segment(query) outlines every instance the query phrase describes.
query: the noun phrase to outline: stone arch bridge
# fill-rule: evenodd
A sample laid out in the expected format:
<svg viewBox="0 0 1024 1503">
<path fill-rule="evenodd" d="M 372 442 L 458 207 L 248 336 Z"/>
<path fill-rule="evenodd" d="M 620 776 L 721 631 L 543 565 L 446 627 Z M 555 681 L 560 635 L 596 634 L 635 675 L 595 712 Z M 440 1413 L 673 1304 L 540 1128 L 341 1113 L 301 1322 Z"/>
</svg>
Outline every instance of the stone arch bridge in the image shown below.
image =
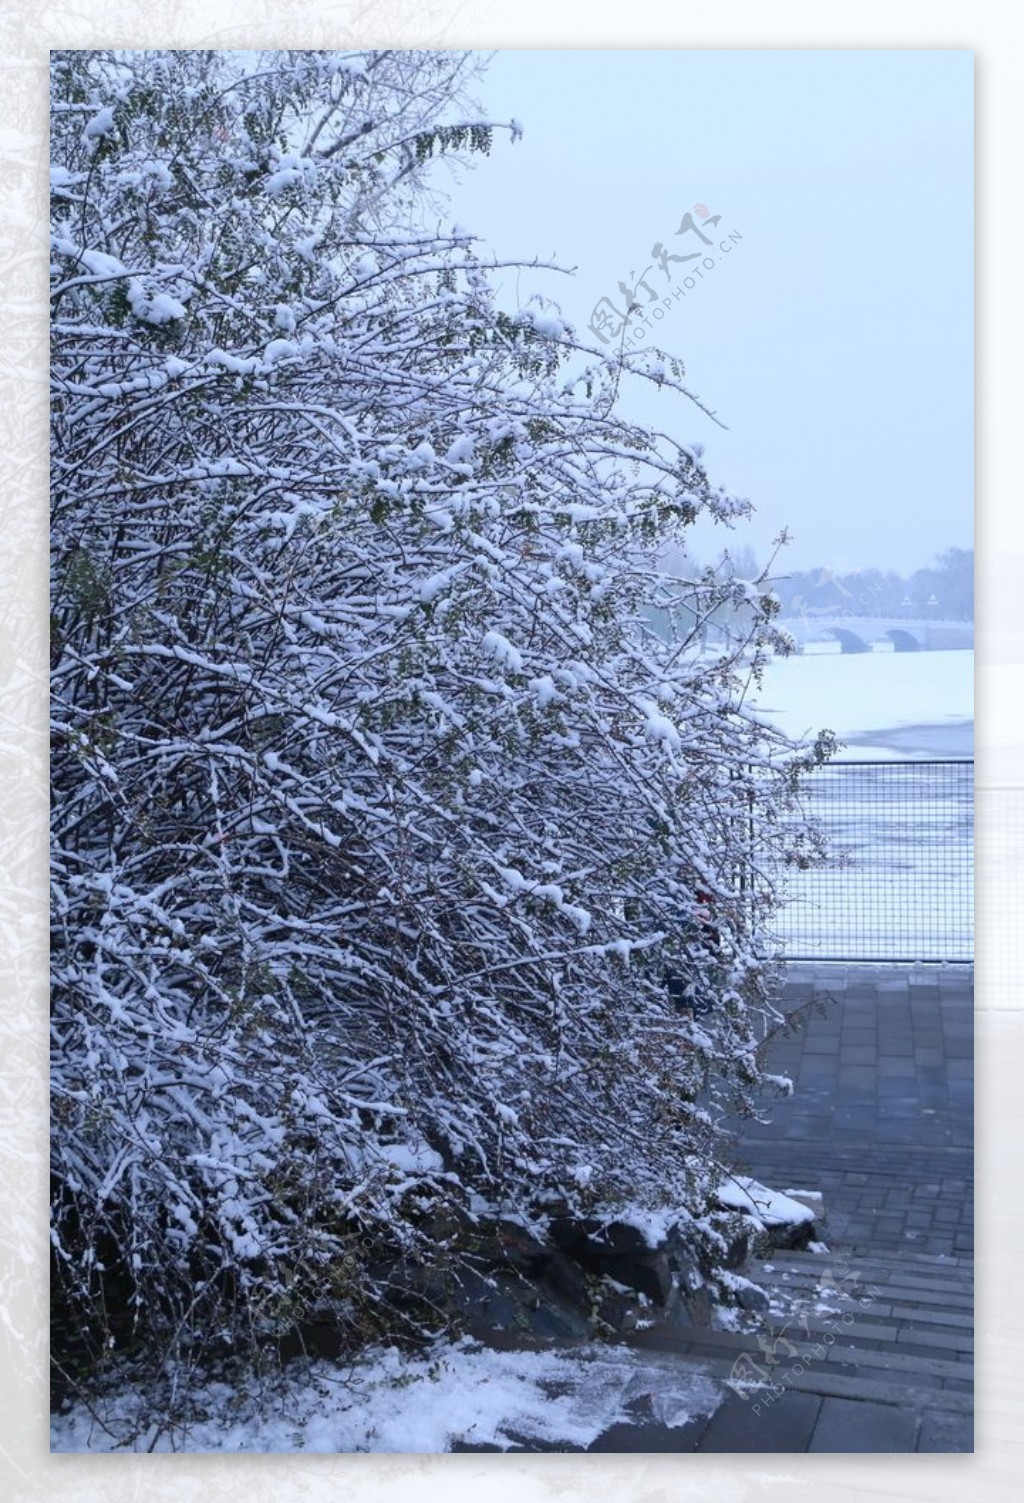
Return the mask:
<svg viewBox="0 0 1024 1503">
<path fill-rule="evenodd" d="M 847 654 L 862 653 L 878 650 L 892 650 L 897 652 L 974 649 L 974 628 L 972 622 L 922 621 L 832 616 L 781 619 L 779 625 L 794 637 L 801 652 L 811 643 L 838 642 L 841 652 Z"/>
</svg>

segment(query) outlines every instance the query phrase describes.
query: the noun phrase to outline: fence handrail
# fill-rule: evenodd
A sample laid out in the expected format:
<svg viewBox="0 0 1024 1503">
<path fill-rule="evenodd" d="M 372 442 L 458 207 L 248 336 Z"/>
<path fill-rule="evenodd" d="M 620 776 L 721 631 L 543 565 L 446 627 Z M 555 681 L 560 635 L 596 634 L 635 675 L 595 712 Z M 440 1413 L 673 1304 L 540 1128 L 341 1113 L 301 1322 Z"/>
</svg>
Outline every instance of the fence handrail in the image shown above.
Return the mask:
<svg viewBox="0 0 1024 1503">
<path fill-rule="evenodd" d="M 974 765 L 975 757 L 946 758 L 870 758 L 858 759 L 830 758 L 818 768 L 812 769 L 812 772 L 823 771 L 830 767 L 843 766 L 867 766 L 878 767 L 911 766 L 915 767 L 957 765 Z"/>
</svg>

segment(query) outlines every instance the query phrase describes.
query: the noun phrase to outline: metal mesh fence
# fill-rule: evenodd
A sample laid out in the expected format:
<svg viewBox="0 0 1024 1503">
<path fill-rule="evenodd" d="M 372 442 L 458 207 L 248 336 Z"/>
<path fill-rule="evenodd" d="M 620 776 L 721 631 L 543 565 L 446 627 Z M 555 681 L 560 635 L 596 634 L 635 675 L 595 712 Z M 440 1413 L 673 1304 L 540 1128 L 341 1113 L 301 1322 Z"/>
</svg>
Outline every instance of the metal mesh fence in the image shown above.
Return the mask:
<svg viewBox="0 0 1024 1503">
<path fill-rule="evenodd" d="M 899 762 L 847 761 L 829 763 L 807 778 L 802 799 L 804 811 L 820 824 L 828 838 L 832 859 L 824 869 L 785 872 L 782 879 L 787 900 L 776 922 L 789 959 L 908 961 L 973 961 L 974 801 L 973 760 L 908 760 Z"/>
</svg>

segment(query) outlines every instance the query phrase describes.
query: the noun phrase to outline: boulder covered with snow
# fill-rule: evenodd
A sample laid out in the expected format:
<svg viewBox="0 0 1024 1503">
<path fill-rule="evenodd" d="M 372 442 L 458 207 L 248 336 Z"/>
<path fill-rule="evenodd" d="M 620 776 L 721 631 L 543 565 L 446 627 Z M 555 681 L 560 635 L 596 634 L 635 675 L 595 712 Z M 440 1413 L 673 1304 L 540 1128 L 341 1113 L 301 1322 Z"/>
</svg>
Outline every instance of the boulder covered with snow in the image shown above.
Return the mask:
<svg viewBox="0 0 1024 1503">
<path fill-rule="evenodd" d="M 705 1282 L 698 1248 L 693 1238 L 669 1218 L 657 1217 L 640 1218 L 634 1215 L 627 1219 L 610 1221 L 563 1216 L 552 1219 L 550 1230 L 551 1240 L 589 1274 L 603 1278 L 630 1294 L 642 1296 L 659 1318 L 671 1317 L 671 1323 L 686 1326 L 707 1325 L 711 1311 L 704 1293 Z"/>
<path fill-rule="evenodd" d="M 437 1257 L 429 1262 L 407 1257 L 392 1257 L 375 1268 L 375 1280 L 395 1309 L 428 1324 L 442 1316 L 450 1327 L 491 1346 L 528 1348 L 628 1331 L 653 1321 L 685 1329 L 711 1325 L 712 1308 L 706 1270 L 693 1233 L 684 1231 L 670 1216 L 632 1214 L 614 1221 L 572 1215 L 565 1208 L 529 1227 L 511 1219 L 447 1217 L 437 1222 Z M 302 1335 L 301 1346 L 319 1356 L 335 1355 L 330 1323 L 318 1322 Z"/>
<path fill-rule="evenodd" d="M 785 1193 L 768 1188 L 749 1176 L 730 1175 L 716 1188 L 715 1197 L 720 1208 L 737 1211 L 749 1223 L 754 1234 L 777 1248 L 803 1248 L 816 1239 L 815 1209 Z"/>
<path fill-rule="evenodd" d="M 494 1347 L 531 1347 L 586 1338 L 592 1334 L 587 1289 L 581 1272 L 568 1260 L 561 1260 L 545 1249 L 532 1273 L 484 1254 L 477 1263 L 429 1266 L 410 1260 L 395 1261 L 386 1271 L 385 1292 L 396 1308 L 424 1318 L 443 1312 L 452 1328 Z"/>
<path fill-rule="evenodd" d="M 808 1208 L 812 1213 L 816 1221 L 822 1223 L 826 1218 L 824 1198 L 821 1192 L 809 1190 L 788 1188 L 782 1193 L 789 1198 Z"/>
</svg>

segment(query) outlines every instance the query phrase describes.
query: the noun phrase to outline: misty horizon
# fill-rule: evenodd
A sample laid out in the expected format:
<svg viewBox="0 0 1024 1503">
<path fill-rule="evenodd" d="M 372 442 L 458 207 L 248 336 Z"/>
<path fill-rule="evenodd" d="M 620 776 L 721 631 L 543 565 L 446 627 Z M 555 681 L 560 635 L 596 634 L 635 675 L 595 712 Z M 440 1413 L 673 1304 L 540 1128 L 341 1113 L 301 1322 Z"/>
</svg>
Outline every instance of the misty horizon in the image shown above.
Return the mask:
<svg viewBox="0 0 1024 1503">
<path fill-rule="evenodd" d="M 554 301 L 586 340 L 596 307 L 610 329 L 610 307 L 622 307 L 619 283 L 634 287 L 648 327 L 630 326 L 627 348 L 661 347 L 685 362 L 687 386 L 725 427 L 674 394 L 650 389 L 624 402 L 633 417 L 702 446 L 713 483 L 750 500 L 756 512 L 733 531 L 700 525 L 692 539 L 696 556 L 710 558 L 732 544 L 749 544 L 764 558 L 783 527 L 791 534 L 785 562 L 794 569 L 825 566 L 838 574 L 879 564 L 905 572 L 928 566 L 945 547 L 973 547 L 973 55 L 965 51 L 593 51 L 497 51 L 474 89 L 488 119 L 521 122 L 521 139 L 496 134 L 493 151 L 451 188 L 450 214 L 475 234 L 485 255 L 553 259 L 573 273 L 517 270 L 504 292 L 519 307 L 536 294 Z M 712 263 L 690 289 L 680 278 L 694 266 L 673 264 L 698 249 Z M 715 229 L 697 240 L 703 210 Z M 648 293 L 672 300 L 661 314 Z M 718 239 L 738 236 L 721 254 Z"/>
</svg>

